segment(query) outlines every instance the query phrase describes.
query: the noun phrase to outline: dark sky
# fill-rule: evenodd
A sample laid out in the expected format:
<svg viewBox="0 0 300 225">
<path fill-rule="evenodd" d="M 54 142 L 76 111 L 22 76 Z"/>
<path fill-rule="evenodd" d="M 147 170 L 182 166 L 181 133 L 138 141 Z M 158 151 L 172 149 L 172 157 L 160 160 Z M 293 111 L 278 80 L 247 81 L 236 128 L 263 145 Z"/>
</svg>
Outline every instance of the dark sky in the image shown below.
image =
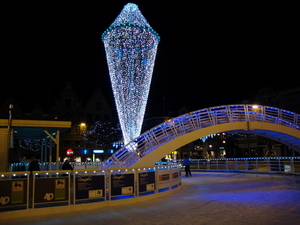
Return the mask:
<svg viewBox="0 0 300 225">
<path fill-rule="evenodd" d="M 162 114 L 164 97 L 167 109 L 176 109 L 184 104 L 191 111 L 212 106 L 239 103 L 243 100 L 253 98 L 260 88 L 269 87 L 278 90 L 299 86 L 300 60 L 299 1 L 176 1 L 145 1 L 130 1 L 136 4 L 152 27 L 160 35 L 161 39 L 158 49 L 147 107 L 147 111 Z M 1 30 L 1 65 L 0 69 L 1 77 L 0 104 L 12 95 L 20 102 L 31 104 L 40 101 L 63 88 L 67 80 L 72 81 L 80 98 L 86 101 L 97 86 L 101 88 L 110 103 L 114 106 L 104 48 L 101 38 L 102 33 L 109 27 L 128 1 L 99 0 L 95 1 L 60 1 L 27 1 L 1 0 L 0 4 Z"/>
</svg>

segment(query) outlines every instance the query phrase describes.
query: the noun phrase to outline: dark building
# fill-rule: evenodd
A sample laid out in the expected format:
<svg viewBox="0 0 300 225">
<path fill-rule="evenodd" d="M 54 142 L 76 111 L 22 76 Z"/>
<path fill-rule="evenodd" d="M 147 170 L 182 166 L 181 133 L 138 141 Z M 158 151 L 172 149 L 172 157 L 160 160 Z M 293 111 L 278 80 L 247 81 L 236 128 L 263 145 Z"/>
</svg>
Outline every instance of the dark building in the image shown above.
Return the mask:
<svg viewBox="0 0 300 225">
<path fill-rule="evenodd" d="M 83 139 L 83 134 L 97 121 L 109 121 L 113 124 L 117 123 L 111 108 L 100 89 L 98 87 L 89 99 L 79 99 L 77 92 L 73 88 L 72 83 L 68 81 L 65 86 L 54 100 L 40 103 L 35 103 L 30 110 L 29 105 L 20 106 L 16 99 L 10 98 L 4 103 L 0 109 L 0 117 L 4 119 L 8 117 L 8 104 L 14 104 L 13 115 L 13 119 L 44 120 L 71 121 L 72 123 L 72 127 L 60 135 L 60 155 L 61 161 L 66 157 L 70 157 L 74 158 L 79 157 L 83 160 L 88 157 L 93 157 L 93 151 L 97 146 L 87 145 Z M 21 156 L 31 156 L 33 153 L 29 150 L 21 149 Z M 17 139 L 14 147 L 20 148 Z M 48 161 L 47 155 L 42 161 Z M 34 154 L 40 156 L 38 151 L 34 153 Z M 44 108 L 47 108 L 47 113 L 45 113 Z M 25 110 L 29 108 L 29 111 Z"/>
</svg>

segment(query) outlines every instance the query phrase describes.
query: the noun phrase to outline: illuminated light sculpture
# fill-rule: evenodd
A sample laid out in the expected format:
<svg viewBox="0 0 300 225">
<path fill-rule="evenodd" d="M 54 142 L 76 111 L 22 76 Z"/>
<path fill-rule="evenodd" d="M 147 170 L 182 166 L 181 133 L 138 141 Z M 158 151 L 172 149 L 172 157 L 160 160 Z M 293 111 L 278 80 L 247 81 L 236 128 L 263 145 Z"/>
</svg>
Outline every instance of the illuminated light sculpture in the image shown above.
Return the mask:
<svg viewBox="0 0 300 225">
<path fill-rule="evenodd" d="M 151 27 L 139 10 L 137 5 L 129 3 L 124 6 L 122 11 L 108 29 L 103 33 L 102 38 L 104 44 L 111 82 L 116 105 L 119 119 L 124 139 L 125 145 L 140 135 L 143 120 L 149 92 L 157 49 L 160 38 L 156 32 Z"/>
</svg>

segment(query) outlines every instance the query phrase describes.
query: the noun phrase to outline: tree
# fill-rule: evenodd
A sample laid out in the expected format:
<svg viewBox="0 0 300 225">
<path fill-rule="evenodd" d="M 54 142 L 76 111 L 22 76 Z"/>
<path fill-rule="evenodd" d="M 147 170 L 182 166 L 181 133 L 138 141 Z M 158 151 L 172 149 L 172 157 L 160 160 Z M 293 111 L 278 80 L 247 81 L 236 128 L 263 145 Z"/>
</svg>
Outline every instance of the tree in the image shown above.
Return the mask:
<svg viewBox="0 0 300 225">
<path fill-rule="evenodd" d="M 114 126 L 111 122 L 107 121 L 103 122 L 99 121 L 96 121 L 86 132 L 83 136 L 83 139 L 88 143 L 94 144 L 96 147 L 100 147 L 104 148 L 105 158 L 107 158 L 107 150 L 110 145 L 114 142 L 119 140 L 120 138 L 120 130 L 121 130 L 119 126 Z"/>
</svg>

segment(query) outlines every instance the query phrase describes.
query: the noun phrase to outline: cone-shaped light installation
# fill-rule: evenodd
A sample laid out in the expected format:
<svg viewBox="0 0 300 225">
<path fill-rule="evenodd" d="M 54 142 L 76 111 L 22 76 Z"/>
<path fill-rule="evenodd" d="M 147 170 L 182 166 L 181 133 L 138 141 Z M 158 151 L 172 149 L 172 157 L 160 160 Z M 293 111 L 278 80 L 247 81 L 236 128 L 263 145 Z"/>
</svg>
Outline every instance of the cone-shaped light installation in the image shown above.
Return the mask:
<svg viewBox="0 0 300 225">
<path fill-rule="evenodd" d="M 158 44 L 160 39 L 157 33 L 151 27 L 139 10 L 137 5 L 128 2 L 124 7 L 120 14 L 107 30 L 102 34 L 102 40 L 104 43 L 111 82 L 116 105 L 123 135 L 125 144 L 129 142 L 140 135 L 143 120 L 151 82 L 154 65 Z"/>
</svg>

